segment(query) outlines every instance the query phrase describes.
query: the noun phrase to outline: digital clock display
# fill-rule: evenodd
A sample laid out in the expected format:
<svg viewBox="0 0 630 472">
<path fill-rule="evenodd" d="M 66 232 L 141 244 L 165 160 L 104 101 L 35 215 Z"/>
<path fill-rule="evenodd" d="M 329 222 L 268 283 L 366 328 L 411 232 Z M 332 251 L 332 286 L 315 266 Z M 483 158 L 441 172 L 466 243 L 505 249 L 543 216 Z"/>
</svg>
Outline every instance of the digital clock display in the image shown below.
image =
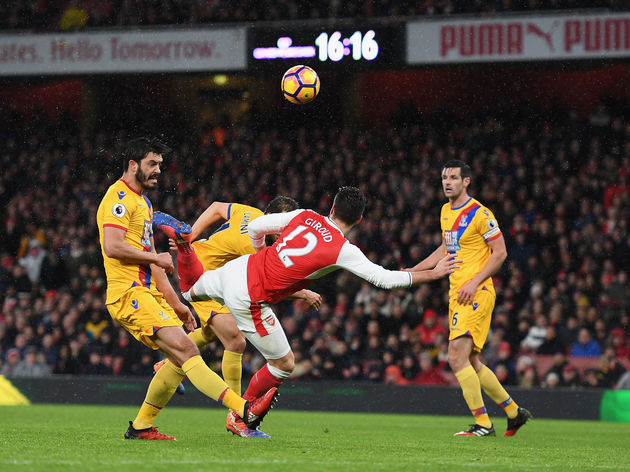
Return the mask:
<svg viewBox="0 0 630 472">
<path fill-rule="evenodd" d="M 403 64 L 405 50 L 404 27 L 368 27 L 348 29 L 299 29 L 295 30 L 277 29 L 250 29 L 249 34 L 249 65 L 253 68 L 268 64 L 282 63 L 287 66 L 299 59 L 301 63 L 318 67 L 323 64 L 346 64 L 353 67 L 384 68 Z"/>
</svg>

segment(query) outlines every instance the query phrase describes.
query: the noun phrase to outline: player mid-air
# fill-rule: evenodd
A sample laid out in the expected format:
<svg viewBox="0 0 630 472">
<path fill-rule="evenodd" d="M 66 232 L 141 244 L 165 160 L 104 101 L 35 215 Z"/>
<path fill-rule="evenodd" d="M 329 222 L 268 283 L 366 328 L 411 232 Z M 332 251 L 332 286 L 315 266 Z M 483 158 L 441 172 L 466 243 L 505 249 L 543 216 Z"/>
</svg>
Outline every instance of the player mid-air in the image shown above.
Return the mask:
<svg viewBox="0 0 630 472">
<path fill-rule="evenodd" d="M 248 224 L 263 215 L 262 211 L 254 207 L 237 203 L 216 202 L 211 204 L 199 217 L 191 227 L 181 223 L 166 213 L 154 212 L 153 225 L 161 230 L 171 238 L 171 248 L 178 251 L 178 261 L 189 258 L 187 254 L 194 250 L 205 271 L 219 268 L 237 257 L 255 252 L 248 234 Z M 224 347 L 221 367 L 224 380 L 234 391 L 240 394 L 242 371 L 241 360 L 246 344 L 246 340 L 236 324 L 227 307 L 213 300 L 192 303 L 201 323 L 201 327 L 189 334 L 201 351 L 212 340 L 218 338 Z M 242 437 L 266 438 L 270 436 L 258 429 L 250 429 L 233 410 L 227 414 L 226 427 L 229 432 Z M 289 197 L 278 196 L 271 200 L 265 209 L 265 213 L 280 213 L 298 209 L 298 203 Z M 317 309 L 321 303 L 321 296 L 309 290 L 301 290 L 292 295 L 296 298 L 302 298 Z M 219 221 L 224 221 L 209 238 L 194 241 L 206 228 Z M 267 359 L 271 365 L 281 369 L 283 366 L 273 359 Z M 162 369 L 168 360 L 156 364 L 156 370 Z M 164 390 L 172 391 L 173 385 L 164 384 Z M 270 234 L 269 241 L 274 240 Z"/>
<path fill-rule="evenodd" d="M 239 328 L 265 357 L 276 361 L 276 367 L 269 362 L 253 376 L 243 398 L 255 398 L 271 388 L 280 386 L 293 370 L 294 362 L 290 347 L 280 323 L 270 305 L 279 302 L 319 278 L 337 269 L 345 269 L 382 288 L 389 289 L 405 287 L 442 278 L 456 270 L 458 262 L 454 255 L 444 255 L 432 270 L 420 271 L 390 271 L 372 262 L 344 236 L 361 220 L 366 199 L 357 187 L 342 187 L 336 195 L 328 217 L 312 211 L 300 209 L 291 212 L 261 216 L 249 224 L 248 232 L 257 253 L 240 257 L 215 270 L 204 272 L 193 250 L 187 259 L 178 259 L 178 270 L 183 297 L 190 302 L 214 299 L 228 307 Z M 265 247 L 265 236 L 269 234 L 281 234 L 272 247 Z"/>
</svg>

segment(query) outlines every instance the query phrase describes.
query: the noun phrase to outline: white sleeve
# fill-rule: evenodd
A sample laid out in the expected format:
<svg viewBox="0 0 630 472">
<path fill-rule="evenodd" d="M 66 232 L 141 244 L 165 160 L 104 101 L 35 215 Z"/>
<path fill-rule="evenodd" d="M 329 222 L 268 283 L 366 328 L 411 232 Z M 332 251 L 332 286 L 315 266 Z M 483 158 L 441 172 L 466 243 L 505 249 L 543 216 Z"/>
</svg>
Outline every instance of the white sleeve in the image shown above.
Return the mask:
<svg viewBox="0 0 630 472">
<path fill-rule="evenodd" d="M 248 233 L 253 245 L 254 249 L 259 249 L 265 246 L 264 236 L 267 234 L 278 234 L 282 232 L 294 217 L 305 210 L 299 209 L 285 213 L 274 213 L 261 216 L 250 222 L 248 226 Z"/>
<path fill-rule="evenodd" d="M 343 245 L 338 257 L 336 265 L 347 270 L 380 288 L 386 289 L 403 288 L 410 287 L 412 283 L 412 277 L 410 272 L 388 270 L 379 265 L 372 263 L 362 252 L 358 247 L 348 242 Z"/>
</svg>

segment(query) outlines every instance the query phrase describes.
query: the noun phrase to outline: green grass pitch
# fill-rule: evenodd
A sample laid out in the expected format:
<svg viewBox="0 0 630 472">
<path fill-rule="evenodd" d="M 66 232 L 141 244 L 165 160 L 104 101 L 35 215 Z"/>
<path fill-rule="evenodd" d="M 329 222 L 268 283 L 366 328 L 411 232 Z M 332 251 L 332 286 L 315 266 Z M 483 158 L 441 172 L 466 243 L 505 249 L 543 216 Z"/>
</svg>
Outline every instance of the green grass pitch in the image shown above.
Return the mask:
<svg viewBox="0 0 630 472">
<path fill-rule="evenodd" d="M 0 471 L 163 471 L 294 471 L 298 472 L 317 471 L 488 471 L 630 471 L 630 424 L 578 421 L 565 421 L 534 419 L 513 438 L 504 438 L 505 418 L 496 418 L 497 438 L 453 438 L 452 434 L 469 424 L 469 417 L 454 417 L 282 411 L 281 404 L 264 421 L 262 429 L 272 435 L 273 439 L 249 439 L 236 437 L 224 431 L 225 411 L 220 409 L 166 408 L 158 419 L 159 430 L 177 437 L 178 442 L 122 440 L 128 421 L 134 417 L 137 408 L 114 406 L 38 405 L 0 408 Z"/>
</svg>

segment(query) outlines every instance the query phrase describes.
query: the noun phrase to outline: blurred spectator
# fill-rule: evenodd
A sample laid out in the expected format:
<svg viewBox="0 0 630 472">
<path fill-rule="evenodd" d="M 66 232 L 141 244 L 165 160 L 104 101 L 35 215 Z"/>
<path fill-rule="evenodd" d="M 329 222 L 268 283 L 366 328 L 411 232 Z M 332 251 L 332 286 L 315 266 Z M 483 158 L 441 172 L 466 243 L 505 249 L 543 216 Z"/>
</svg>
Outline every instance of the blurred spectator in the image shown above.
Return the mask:
<svg viewBox="0 0 630 472">
<path fill-rule="evenodd" d="M 98 340 L 100 336 L 104 329 L 108 327 L 109 324 L 103 319 L 100 310 L 94 310 L 91 315 L 90 320 L 85 324 L 85 329 L 91 341 Z"/>
<path fill-rule="evenodd" d="M 590 368 L 585 371 L 582 386 L 589 388 L 602 388 L 601 379 L 601 374 L 599 369 L 594 368 Z"/>
<path fill-rule="evenodd" d="M 413 382 L 419 373 L 420 369 L 418 361 L 415 356 L 411 353 L 407 353 L 403 355 L 401 367 L 401 373 L 403 378 L 410 382 Z"/>
<path fill-rule="evenodd" d="M 89 353 L 88 360 L 88 364 L 84 370 L 84 374 L 89 375 L 111 375 L 113 372 L 110 366 L 108 366 L 103 362 L 103 358 L 102 353 L 99 349 L 94 349 Z"/>
<path fill-rule="evenodd" d="M 495 373 L 495 374 L 501 383 L 507 385 L 512 385 L 516 384 L 516 375 L 515 366 L 512 357 L 511 348 L 508 342 L 504 341 L 499 346 L 497 359 L 489 366 Z"/>
<path fill-rule="evenodd" d="M 545 337 L 543 343 L 538 346 L 535 353 L 542 355 L 553 355 L 557 353 L 562 353 L 566 352 L 566 348 L 558 338 L 556 331 L 556 326 L 550 325 L 546 327 Z"/>
<path fill-rule="evenodd" d="M 518 384 L 520 387 L 529 388 L 537 387 L 540 385 L 537 371 L 536 366 L 533 364 L 525 367 L 521 373 L 519 377 Z"/>
<path fill-rule="evenodd" d="M 580 357 L 596 357 L 601 356 L 602 352 L 601 348 L 597 342 L 593 340 L 590 331 L 586 328 L 582 328 L 579 332 L 577 341 L 571 348 L 571 356 Z"/>
<path fill-rule="evenodd" d="M 569 365 L 568 364 L 565 353 L 563 352 L 556 352 L 553 357 L 553 363 L 547 372 L 555 372 L 561 377 L 562 372 L 565 366 Z"/>
<path fill-rule="evenodd" d="M 384 377 L 384 371 L 383 366 L 379 363 L 373 363 L 369 365 L 366 376 L 367 380 L 374 382 L 382 382 Z"/>
<path fill-rule="evenodd" d="M 38 358 L 37 349 L 31 346 L 26 349 L 24 359 L 17 364 L 13 370 L 12 375 L 15 377 L 41 377 L 49 375 L 51 373 L 47 365 L 42 359 Z"/>
<path fill-rule="evenodd" d="M 547 332 L 547 326 L 548 322 L 547 317 L 541 314 L 536 317 L 536 320 L 534 325 L 530 327 L 525 338 L 521 343 L 521 346 L 525 352 L 535 351 L 542 345 L 545 340 Z"/>
<path fill-rule="evenodd" d="M 72 356 L 72 352 L 67 344 L 61 345 L 53 371 L 54 374 L 80 374 L 80 364 L 78 358 Z"/>
<path fill-rule="evenodd" d="M 408 385 L 410 382 L 402 376 L 402 373 L 400 367 L 396 365 L 389 365 L 384 372 L 384 384 L 403 385 Z"/>
<path fill-rule="evenodd" d="M 439 368 L 435 365 L 434 360 L 430 354 L 424 351 L 420 356 L 420 370 L 414 382 L 423 385 L 446 385 L 447 383 Z"/>
<path fill-rule="evenodd" d="M 39 283 L 40 279 L 42 264 L 47 252 L 41 247 L 41 243 L 36 239 L 32 239 L 29 243 L 26 255 L 19 260 L 19 264 L 23 266 L 26 270 L 27 275 L 31 283 L 35 284 Z"/>
<path fill-rule="evenodd" d="M 572 365 L 568 364 L 563 367 L 559 384 L 562 387 L 575 388 L 581 385 L 581 381 L 578 372 L 577 368 Z"/>
<path fill-rule="evenodd" d="M 420 342 L 425 349 L 434 348 L 436 344 L 436 336 L 439 334 L 447 334 L 447 330 L 437 322 L 437 313 L 431 309 L 427 309 L 424 313 L 422 324 L 418 325 L 415 329 L 420 334 Z"/>
<path fill-rule="evenodd" d="M 5 362 L 0 370 L 0 374 L 6 376 L 13 376 L 17 365 L 21 362 L 21 358 L 20 351 L 16 348 L 12 348 L 7 351 Z"/>
<path fill-rule="evenodd" d="M 611 344 L 615 350 L 615 354 L 617 358 L 624 358 L 630 361 L 630 345 L 627 341 L 626 334 L 622 328 L 615 328 L 610 332 Z"/>
<path fill-rule="evenodd" d="M 356 360 L 352 360 L 343 368 L 342 375 L 342 379 L 350 381 L 361 381 L 365 379 L 362 369 L 362 366 L 360 362 Z M 387 375 L 387 370 L 385 370 L 385 375 Z"/>
<path fill-rule="evenodd" d="M 613 389 L 621 377 L 626 373 L 626 368 L 615 358 L 614 348 L 607 348 L 604 354 L 600 357 L 599 370 L 600 368 L 599 377 L 599 385 L 604 388 Z"/>
<path fill-rule="evenodd" d="M 542 386 L 545 388 L 553 389 L 559 386 L 560 382 L 560 378 L 557 373 L 553 372 L 548 372 L 545 377 L 545 378 L 544 382 Z"/>
</svg>

